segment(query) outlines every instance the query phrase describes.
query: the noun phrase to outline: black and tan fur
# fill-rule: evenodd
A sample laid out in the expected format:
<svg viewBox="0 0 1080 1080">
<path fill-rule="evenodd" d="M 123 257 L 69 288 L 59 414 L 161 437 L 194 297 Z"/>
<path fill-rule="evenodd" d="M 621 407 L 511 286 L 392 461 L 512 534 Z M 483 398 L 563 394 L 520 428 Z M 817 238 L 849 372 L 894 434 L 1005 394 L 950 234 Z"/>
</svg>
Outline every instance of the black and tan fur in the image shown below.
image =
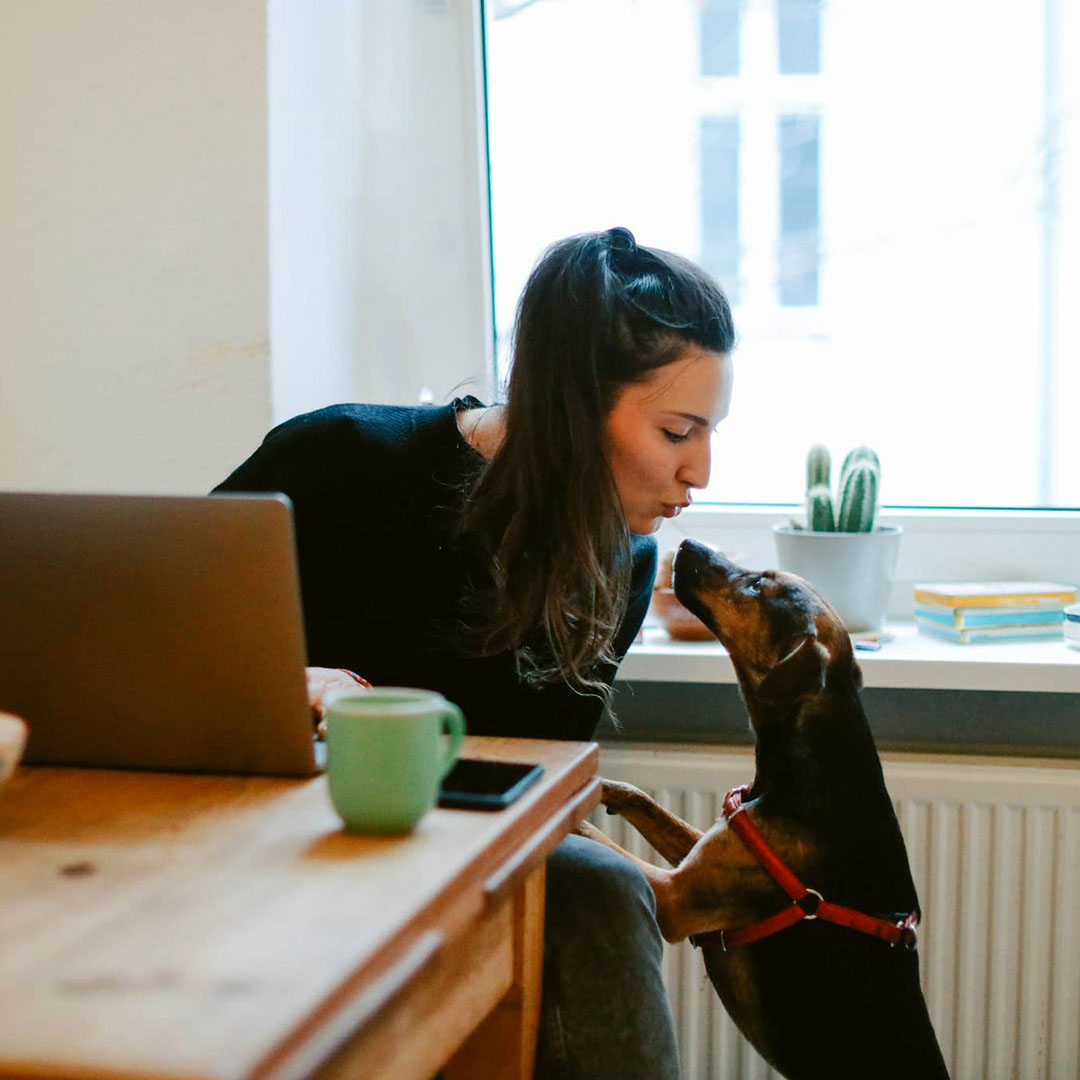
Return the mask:
<svg viewBox="0 0 1080 1080">
<path fill-rule="evenodd" d="M 885 919 L 917 910 L 918 902 L 903 841 L 859 696 L 861 678 L 849 637 L 836 613 L 800 578 L 777 572 L 749 573 L 703 545 L 684 540 L 675 561 L 675 589 L 680 601 L 706 623 L 729 651 L 755 735 L 755 775 L 747 800 L 749 814 L 777 853 L 805 884 L 833 901 Z M 803 921 L 763 941 L 725 952 L 713 931 L 747 925 L 781 909 L 790 900 L 722 820 L 703 834 L 661 808 L 643 792 L 629 785 L 605 781 L 603 799 L 608 812 L 623 815 L 675 869 L 661 869 L 637 859 L 655 892 L 661 932 L 672 943 L 694 936 L 701 947 L 708 974 L 731 1017 L 760 1053 L 787 1078 L 935 1079 L 948 1076 L 920 989 L 917 953 L 820 920 Z M 586 826 L 587 834 L 615 846 L 598 831 Z"/>
</svg>

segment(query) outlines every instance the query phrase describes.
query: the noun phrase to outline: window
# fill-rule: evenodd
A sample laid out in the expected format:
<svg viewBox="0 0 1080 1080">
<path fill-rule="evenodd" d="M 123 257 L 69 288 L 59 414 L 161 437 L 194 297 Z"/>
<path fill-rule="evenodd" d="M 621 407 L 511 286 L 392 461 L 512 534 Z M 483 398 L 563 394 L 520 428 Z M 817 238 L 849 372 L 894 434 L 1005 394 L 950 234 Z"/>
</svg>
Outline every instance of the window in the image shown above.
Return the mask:
<svg viewBox="0 0 1080 1080">
<path fill-rule="evenodd" d="M 642 242 L 682 252 L 709 268 L 731 294 L 740 337 L 732 412 L 715 437 L 713 480 L 705 497 L 728 503 L 798 502 L 804 455 L 811 442 L 825 441 L 838 458 L 859 441 L 874 445 L 882 460 L 886 504 L 945 507 L 1080 507 L 1080 457 L 1075 444 L 1075 404 L 1080 397 L 1080 306 L 1072 300 L 1080 283 L 1080 69 L 1066 50 L 1080 38 L 1076 5 L 1052 3 L 1015 7 L 946 0 L 874 5 L 855 0 L 534 0 L 486 5 L 486 39 L 491 203 L 497 335 L 503 367 L 514 304 L 535 257 L 552 240 L 578 231 L 628 224 Z"/>
<path fill-rule="evenodd" d="M 739 72 L 741 0 L 705 0 L 701 11 L 700 38 L 701 72 L 708 76 L 734 76 Z"/>
<path fill-rule="evenodd" d="M 780 74 L 820 74 L 820 23 L 821 11 L 824 0 L 776 0 L 779 70 Z"/>
<path fill-rule="evenodd" d="M 818 303 L 818 234 L 820 193 L 819 118 L 815 115 L 786 115 L 779 118 L 780 239 L 778 288 L 780 304 L 786 306 L 810 306 Z"/>
<path fill-rule="evenodd" d="M 740 174 L 739 169 L 739 118 L 707 116 L 701 120 L 701 177 L 702 264 L 724 288 L 731 302 L 737 302 L 739 291 L 740 254 L 739 209 Z"/>
</svg>

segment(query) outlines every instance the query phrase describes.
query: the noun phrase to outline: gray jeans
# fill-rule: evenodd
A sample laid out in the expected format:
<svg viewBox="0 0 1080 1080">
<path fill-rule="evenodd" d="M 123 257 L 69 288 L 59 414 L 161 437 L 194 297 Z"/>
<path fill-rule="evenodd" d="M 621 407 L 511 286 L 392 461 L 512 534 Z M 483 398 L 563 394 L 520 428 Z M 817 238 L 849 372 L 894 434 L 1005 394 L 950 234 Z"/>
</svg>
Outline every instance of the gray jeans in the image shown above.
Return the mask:
<svg viewBox="0 0 1080 1080">
<path fill-rule="evenodd" d="M 547 866 L 543 987 L 539 1036 L 534 1080 L 679 1080 L 678 1054 L 673 1022 L 661 977 L 662 941 L 656 921 L 654 895 L 640 870 L 621 856 L 595 841 L 571 834 L 550 855 Z"/>
</svg>

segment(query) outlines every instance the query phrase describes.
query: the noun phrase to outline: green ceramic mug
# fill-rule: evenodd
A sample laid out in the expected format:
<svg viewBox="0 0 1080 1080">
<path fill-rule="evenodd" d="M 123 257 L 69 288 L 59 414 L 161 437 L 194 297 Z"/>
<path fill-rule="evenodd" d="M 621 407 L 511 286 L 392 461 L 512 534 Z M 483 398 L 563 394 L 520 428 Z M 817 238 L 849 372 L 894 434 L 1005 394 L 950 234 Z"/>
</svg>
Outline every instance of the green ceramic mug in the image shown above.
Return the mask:
<svg viewBox="0 0 1080 1080">
<path fill-rule="evenodd" d="M 440 782 L 456 761 L 466 732 L 462 712 L 436 691 L 396 687 L 377 687 L 370 690 L 348 691 L 330 698 L 325 705 L 328 785 L 331 801 L 349 832 L 406 832 L 436 803 Z"/>
</svg>

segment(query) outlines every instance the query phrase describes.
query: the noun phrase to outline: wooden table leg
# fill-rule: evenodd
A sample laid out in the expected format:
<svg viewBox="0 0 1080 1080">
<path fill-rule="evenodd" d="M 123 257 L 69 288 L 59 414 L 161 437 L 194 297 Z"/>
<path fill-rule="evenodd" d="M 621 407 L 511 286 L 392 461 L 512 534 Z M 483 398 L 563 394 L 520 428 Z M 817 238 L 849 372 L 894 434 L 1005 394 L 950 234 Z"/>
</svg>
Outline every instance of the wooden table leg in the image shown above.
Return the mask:
<svg viewBox="0 0 1080 1080">
<path fill-rule="evenodd" d="M 445 1080 L 531 1080 L 539 1026 L 543 949 L 545 867 L 542 863 L 518 886 L 509 902 L 514 905 L 513 923 L 514 945 L 514 981 L 510 991 L 462 1046 L 442 1071 Z"/>
</svg>

